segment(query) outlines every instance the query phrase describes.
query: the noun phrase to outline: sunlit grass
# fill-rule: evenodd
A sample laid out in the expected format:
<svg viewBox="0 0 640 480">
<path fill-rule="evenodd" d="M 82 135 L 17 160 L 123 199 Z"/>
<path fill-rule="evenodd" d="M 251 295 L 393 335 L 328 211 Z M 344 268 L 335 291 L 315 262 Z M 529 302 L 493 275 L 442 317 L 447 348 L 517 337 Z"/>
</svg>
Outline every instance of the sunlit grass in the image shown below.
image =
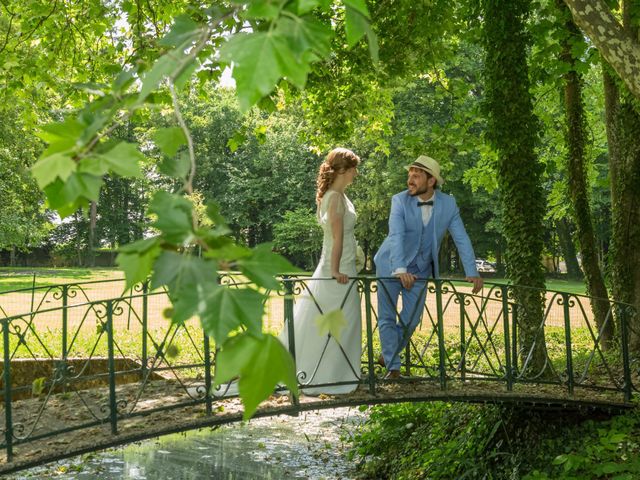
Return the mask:
<svg viewBox="0 0 640 480">
<path fill-rule="evenodd" d="M 38 268 L 28 267 L 20 268 L 0 267 L 0 293 L 15 290 L 36 287 L 53 285 L 71 282 L 85 282 L 90 281 L 123 278 L 124 276 L 120 270 L 113 268 Z"/>
</svg>

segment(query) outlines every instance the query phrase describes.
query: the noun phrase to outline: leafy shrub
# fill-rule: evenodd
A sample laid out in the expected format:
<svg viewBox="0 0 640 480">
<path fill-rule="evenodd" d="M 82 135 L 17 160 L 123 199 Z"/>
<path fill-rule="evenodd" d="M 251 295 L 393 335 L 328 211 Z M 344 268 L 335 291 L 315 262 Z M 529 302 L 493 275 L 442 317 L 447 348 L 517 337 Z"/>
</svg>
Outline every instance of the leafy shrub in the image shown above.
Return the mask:
<svg viewBox="0 0 640 480">
<path fill-rule="evenodd" d="M 358 469 L 362 479 L 477 479 L 542 480 L 605 479 L 628 480 L 640 478 L 640 412 L 636 411 L 610 418 L 590 418 L 579 412 L 538 409 L 511 406 L 435 403 L 401 404 L 373 407 L 366 425 L 354 438 L 351 456 L 359 460 Z"/>
</svg>

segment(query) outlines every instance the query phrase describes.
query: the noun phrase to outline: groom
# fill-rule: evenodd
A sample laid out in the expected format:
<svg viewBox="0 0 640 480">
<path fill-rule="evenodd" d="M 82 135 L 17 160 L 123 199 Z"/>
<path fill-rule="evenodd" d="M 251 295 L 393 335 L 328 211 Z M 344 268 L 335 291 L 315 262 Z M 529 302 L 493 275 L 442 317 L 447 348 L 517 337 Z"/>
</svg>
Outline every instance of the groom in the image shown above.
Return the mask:
<svg viewBox="0 0 640 480">
<path fill-rule="evenodd" d="M 463 225 L 455 199 L 439 190 L 444 181 L 437 161 L 427 156 L 420 156 L 412 164 L 405 167 L 408 171 L 407 190 L 393 196 L 389 221 L 389 233 L 374 259 L 377 277 L 387 279 L 379 281 L 377 293 L 378 303 L 378 322 L 383 358 L 378 361 L 387 367 L 386 379 L 400 378 L 400 353 L 406 346 L 421 317 L 426 296 L 426 278 L 439 276 L 438 253 L 444 233 L 448 230 L 456 245 L 468 281 L 473 283 L 473 293 L 477 293 L 484 284 L 475 267 L 475 256 L 471 243 Z M 398 319 L 396 315 L 398 296 L 402 294 L 402 309 Z"/>
</svg>

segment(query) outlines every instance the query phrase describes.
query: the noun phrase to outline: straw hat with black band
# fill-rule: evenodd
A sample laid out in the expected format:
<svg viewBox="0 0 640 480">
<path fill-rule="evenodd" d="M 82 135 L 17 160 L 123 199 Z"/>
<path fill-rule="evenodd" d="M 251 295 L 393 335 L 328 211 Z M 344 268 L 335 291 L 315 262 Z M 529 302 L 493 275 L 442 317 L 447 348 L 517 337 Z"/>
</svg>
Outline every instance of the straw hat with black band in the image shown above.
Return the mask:
<svg viewBox="0 0 640 480">
<path fill-rule="evenodd" d="M 413 168 L 421 169 L 436 178 L 437 185 L 441 185 L 445 182 L 440 173 L 440 167 L 437 161 L 434 159 L 425 155 L 421 155 L 411 164 L 404 167 L 407 171 Z"/>
</svg>

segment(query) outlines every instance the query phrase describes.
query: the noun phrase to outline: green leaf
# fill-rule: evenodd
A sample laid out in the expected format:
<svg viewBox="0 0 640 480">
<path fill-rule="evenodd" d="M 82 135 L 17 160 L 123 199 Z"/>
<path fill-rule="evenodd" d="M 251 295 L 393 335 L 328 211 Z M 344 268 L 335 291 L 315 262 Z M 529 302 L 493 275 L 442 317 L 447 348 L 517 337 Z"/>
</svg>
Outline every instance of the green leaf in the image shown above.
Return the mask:
<svg viewBox="0 0 640 480">
<path fill-rule="evenodd" d="M 556 457 L 555 458 L 552 463 L 554 465 L 560 465 L 565 463 L 566 461 L 567 463 L 568 457 L 565 455 L 563 454 Z"/>
<path fill-rule="evenodd" d="M 357 12 L 369 20 L 370 16 L 365 0 L 344 0 L 344 3 L 347 8 L 347 10 L 351 9 Z"/>
<path fill-rule="evenodd" d="M 370 18 L 366 6 L 362 0 L 357 0 L 353 1 L 345 1 L 346 8 L 345 25 L 348 46 L 353 47 L 366 33 L 371 57 L 376 64 L 378 61 L 379 48 L 376 33 L 372 30 L 369 18 Z"/>
<path fill-rule="evenodd" d="M 84 199 L 92 201 L 97 201 L 99 198 L 100 189 L 102 185 L 103 181 L 101 177 L 85 173 L 78 173 L 74 172 L 68 178 L 62 190 L 62 194 L 67 204 L 75 203 L 79 200 Z M 86 203 L 82 201 L 78 204 Z"/>
<path fill-rule="evenodd" d="M 296 5 L 296 13 L 299 15 L 303 15 L 311 11 L 315 8 L 321 4 L 318 0 L 297 0 Z"/>
<path fill-rule="evenodd" d="M 245 408 L 243 416 L 245 420 L 251 418 L 261 401 L 269 397 L 279 383 L 285 383 L 294 397 L 298 395 L 297 382 L 295 372 L 295 365 L 289 353 L 280 341 L 273 336 L 267 334 L 261 339 L 260 344 L 252 359 L 251 368 L 245 368 L 241 373 L 239 383 L 239 392 Z"/>
<path fill-rule="evenodd" d="M 345 25 L 347 41 L 349 47 L 353 47 L 367 32 L 367 29 L 370 28 L 368 20 L 362 13 L 347 6 L 346 10 Z"/>
<path fill-rule="evenodd" d="M 306 76 L 309 70 L 309 65 L 298 60 L 291 50 L 285 37 L 281 33 L 275 32 L 256 32 L 249 34 L 243 33 L 234 35 L 221 48 L 220 55 L 222 60 L 234 63 L 233 75 L 236 81 L 237 91 L 241 108 L 245 111 L 274 89 L 280 78 L 285 77 L 295 85 L 302 88 L 306 82 Z"/>
<path fill-rule="evenodd" d="M 315 52 L 322 58 L 327 57 L 330 52 L 333 33 L 332 29 L 327 25 L 311 17 L 292 19 L 288 17 L 283 17 L 278 23 L 278 29 L 282 34 L 290 39 L 290 46 L 296 53 L 300 60 L 307 50 Z"/>
<path fill-rule="evenodd" d="M 243 16 L 246 18 L 254 18 L 271 20 L 276 19 L 279 15 L 282 2 L 277 0 L 252 0 L 250 3 L 248 8 Z"/>
<path fill-rule="evenodd" d="M 341 338 L 341 334 L 347 323 L 344 313 L 342 309 L 337 309 L 323 315 L 319 315 L 315 320 L 316 325 L 318 329 L 319 334 L 321 337 L 328 333 L 339 342 Z"/>
<path fill-rule="evenodd" d="M 61 153 L 55 153 L 55 154 L 42 158 L 31 167 L 32 173 L 38 184 L 41 189 L 54 182 L 59 177 L 62 181 L 66 181 L 76 168 L 76 163 L 68 155 Z"/>
<path fill-rule="evenodd" d="M 217 248 L 208 249 L 204 254 L 207 258 L 210 258 L 228 261 L 234 261 L 238 259 L 249 257 L 252 255 L 251 249 L 243 246 L 234 244 L 230 238 L 228 243 Z"/>
<path fill-rule="evenodd" d="M 229 333 L 244 325 L 248 331 L 254 334 L 260 334 L 262 325 L 262 317 L 264 309 L 263 295 L 252 289 L 238 289 L 231 287 L 219 287 L 209 291 L 204 300 L 206 305 L 200 313 L 202 325 L 206 333 L 214 338 L 217 343 L 224 342 Z"/>
<path fill-rule="evenodd" d="M 178 127 L 170 127 L 168 128 L 161 128 L 156 131 L 153 136 L 153 141 L 164 154 L 170 157 L 175 156 L 180 147 L 186 144 L 186 138 L 182 129 Z"/>
<path fill-rule="evenodd" d="M 101 176 L 109 172 L 109 166 L 107 161 L 103 157 L 96 155 L 92 155 L 81 159 L 78 163 L 78 172 L 83 173 L 87 173 L 92 174 L 96 176 Z"/>
<path fill-rule="evenodd" d="M 49 207 L 56 210 L 62 218 L 69 216 L 79 209 L 88 206 L 90 200 L 97 201 L 101 187 L 103 182 L 102 177 L 98 177 L 87 173 L 74 173 L 68 179 L 66 183 L 58 179 L 44 188 L 45 193 L 47 196 L 47 203 Z"/>
<path fill-rule="evenodd" d="M 157 218 L 153 225 L 163 232 L 166 241 L 176 244 L 182 244 L 189 237 L 193 234 L 192 203 L 183 197 L 163 191 L 157 191 L 152 200 L 148 211 L 157 215 Z"/>
<path fill-rule="evenodd" d="M 159 170 L 164 174 L 176 178 L 185 178 L 191 169 L 191 161 L 188 152 L 182 152 L 175 157 L 164 157 L 160 164 L 158 166 Z"/>
<path fill-rule="evenodd" d="M 142 174 L 139 163 L 144 160 L 144 156 L 138 150 L 135 144 L 124 142 L 120 142 L 114 147 L 107 151 L 100 154 L 99 155 L 106 163 L 111 171 L 116 174 L 125 177 L 141 177 Z"/>
<path fill-rule="evenodd" d="M 35 379 L 34 379 L 32 383 L 32 396 L 38 396 L 42 394 L 44 390 L 45 387 L 46 377 L 39 377 Z"/>
<path fill-rule="evenodd" d="M 187 68 L 189 64 L 195 61 L 195 59 L 187 60 L 187 55 L 182 48 L 176 48 L 157 59 L 153 66 L 144 76 L 142 80 L 142 87 L 138 96 L 138 102 L 143 102 L 149 95 L 153 91 L 159 86 L 165 77 L 178 76 L 180 72 Z"/>
<path fill-rule="evenodd" d="M 217 284 L 217 274 L 216 270 L 217 264 L 185 253 L 181 254 L 164 250 L 155 263 L 151 284 L 153 289 L 166 285 L 173 304 L 172 321 L 176 323 L 182 323 L 205 307 L 205 301 L 214 291 L 221 288 Z"/>
<path fill-rule="evenodd" d="M 194 21 L 187 15 L 180 15 L 174 18 L 174 23 L 170 30 L 158 43 L 163 46 L 174 47 L 184 46 L 185 43 L 195 41 L 201 31 L 200 25 Z"/>
<path fill-rule="evenodd" d="M 293 359 L 279 340 L 271 335 L 266 335 L 256 338 L 246 334 L 240 334 L 224 343 L 217 357 L 215 384 L 219 385 L 226 382 L 239 375 L 239 392 L 245 407 L 244 418 L 248 419 L 252 416 L 260 402 L 273 393 L 275 387 L 280 383 L 285 383 L 293 395 L 298 395 L 298 390 Z"/>
<path fill-rule="evenodd" d="M 191 82 L 194 72 L 201 67 L 200 61 L 196 59 L 196 60 L 189 62 L 184 69 L 182 69 L 180 74 L 176 76 L 173 82 L 175 86 L 178 90 L 181 90 Z"/>
<path fill-rule="evenodd" d="M 63 122 L 57 122 L 43 126 L 40 131 L 35 134 L 50 145 L 41 156 L 44 157 L 75 148 L 84 131 L 86 125 L 76 119 L 68 116 Z"/>
<path fill-rule="evenodd" d="M 124 245 L 119 248 L 119 252 L 130 253 L 144 253 L 161 243 L 161 238 L 158 236 L 143 239 Z"/>
<path fill-rule="evenodd" d="M 214 383 L 216 386 L 230 381 L 241 374 L 241 372 L 250 368 L 252 359 L 261 345 L 259 338 L 251 335 L 244 334 L 240 334 L 226 340 L 223 344 L 217 355 Z"/>
<path fill-rule="evenodd" d="M 227 146 L 233 154 L 246 140 L 246 136 L 239 131 L 236 131 L 233 136 L 229 138 L 227 142 Z"/>
<path fill-rule="evenodd" d="M 124 70 L 120 71 L 120 72 L 116 78 L 113 83 L 113 89 L 117 92 L 121 92 L 128 88 L 135 80 L 135 74 L 138 69 L 132 69 L 130 70 Z"/>
<path fill-rule="evenodd" d="M 139 282 L 143 282 L 151 273 L 155 261 L 161 252 L 159 237 L 140 240 L 122 247 L 116 258 L 117 265 L 125 272 L 126 284 L 125 288 L 129 288 Z"/>
<path fill-rule="evenodd" d="M 368 24 L 366 32 L 367 36 L 367 39 L 369 47 L 370 55 L 374 63 L 377 63 L 379 60 L 379 47 L 376 33 L 372 29 L 370 24 Z"/>
<path fill-rule="evenodd" d="M 252 257 L 246 258 L 242 258 L 237 261 L 238 266 L 242 272 L 251 280 L 261 287 L 272 289 L 278 289 L 281 283 L 273 277 L 284 272 L 292 272 L 297 270 L 290 262 L 280 255 L 272 253 L 272 243 L 264 243 L 254 248 Z"/>
</svg>

